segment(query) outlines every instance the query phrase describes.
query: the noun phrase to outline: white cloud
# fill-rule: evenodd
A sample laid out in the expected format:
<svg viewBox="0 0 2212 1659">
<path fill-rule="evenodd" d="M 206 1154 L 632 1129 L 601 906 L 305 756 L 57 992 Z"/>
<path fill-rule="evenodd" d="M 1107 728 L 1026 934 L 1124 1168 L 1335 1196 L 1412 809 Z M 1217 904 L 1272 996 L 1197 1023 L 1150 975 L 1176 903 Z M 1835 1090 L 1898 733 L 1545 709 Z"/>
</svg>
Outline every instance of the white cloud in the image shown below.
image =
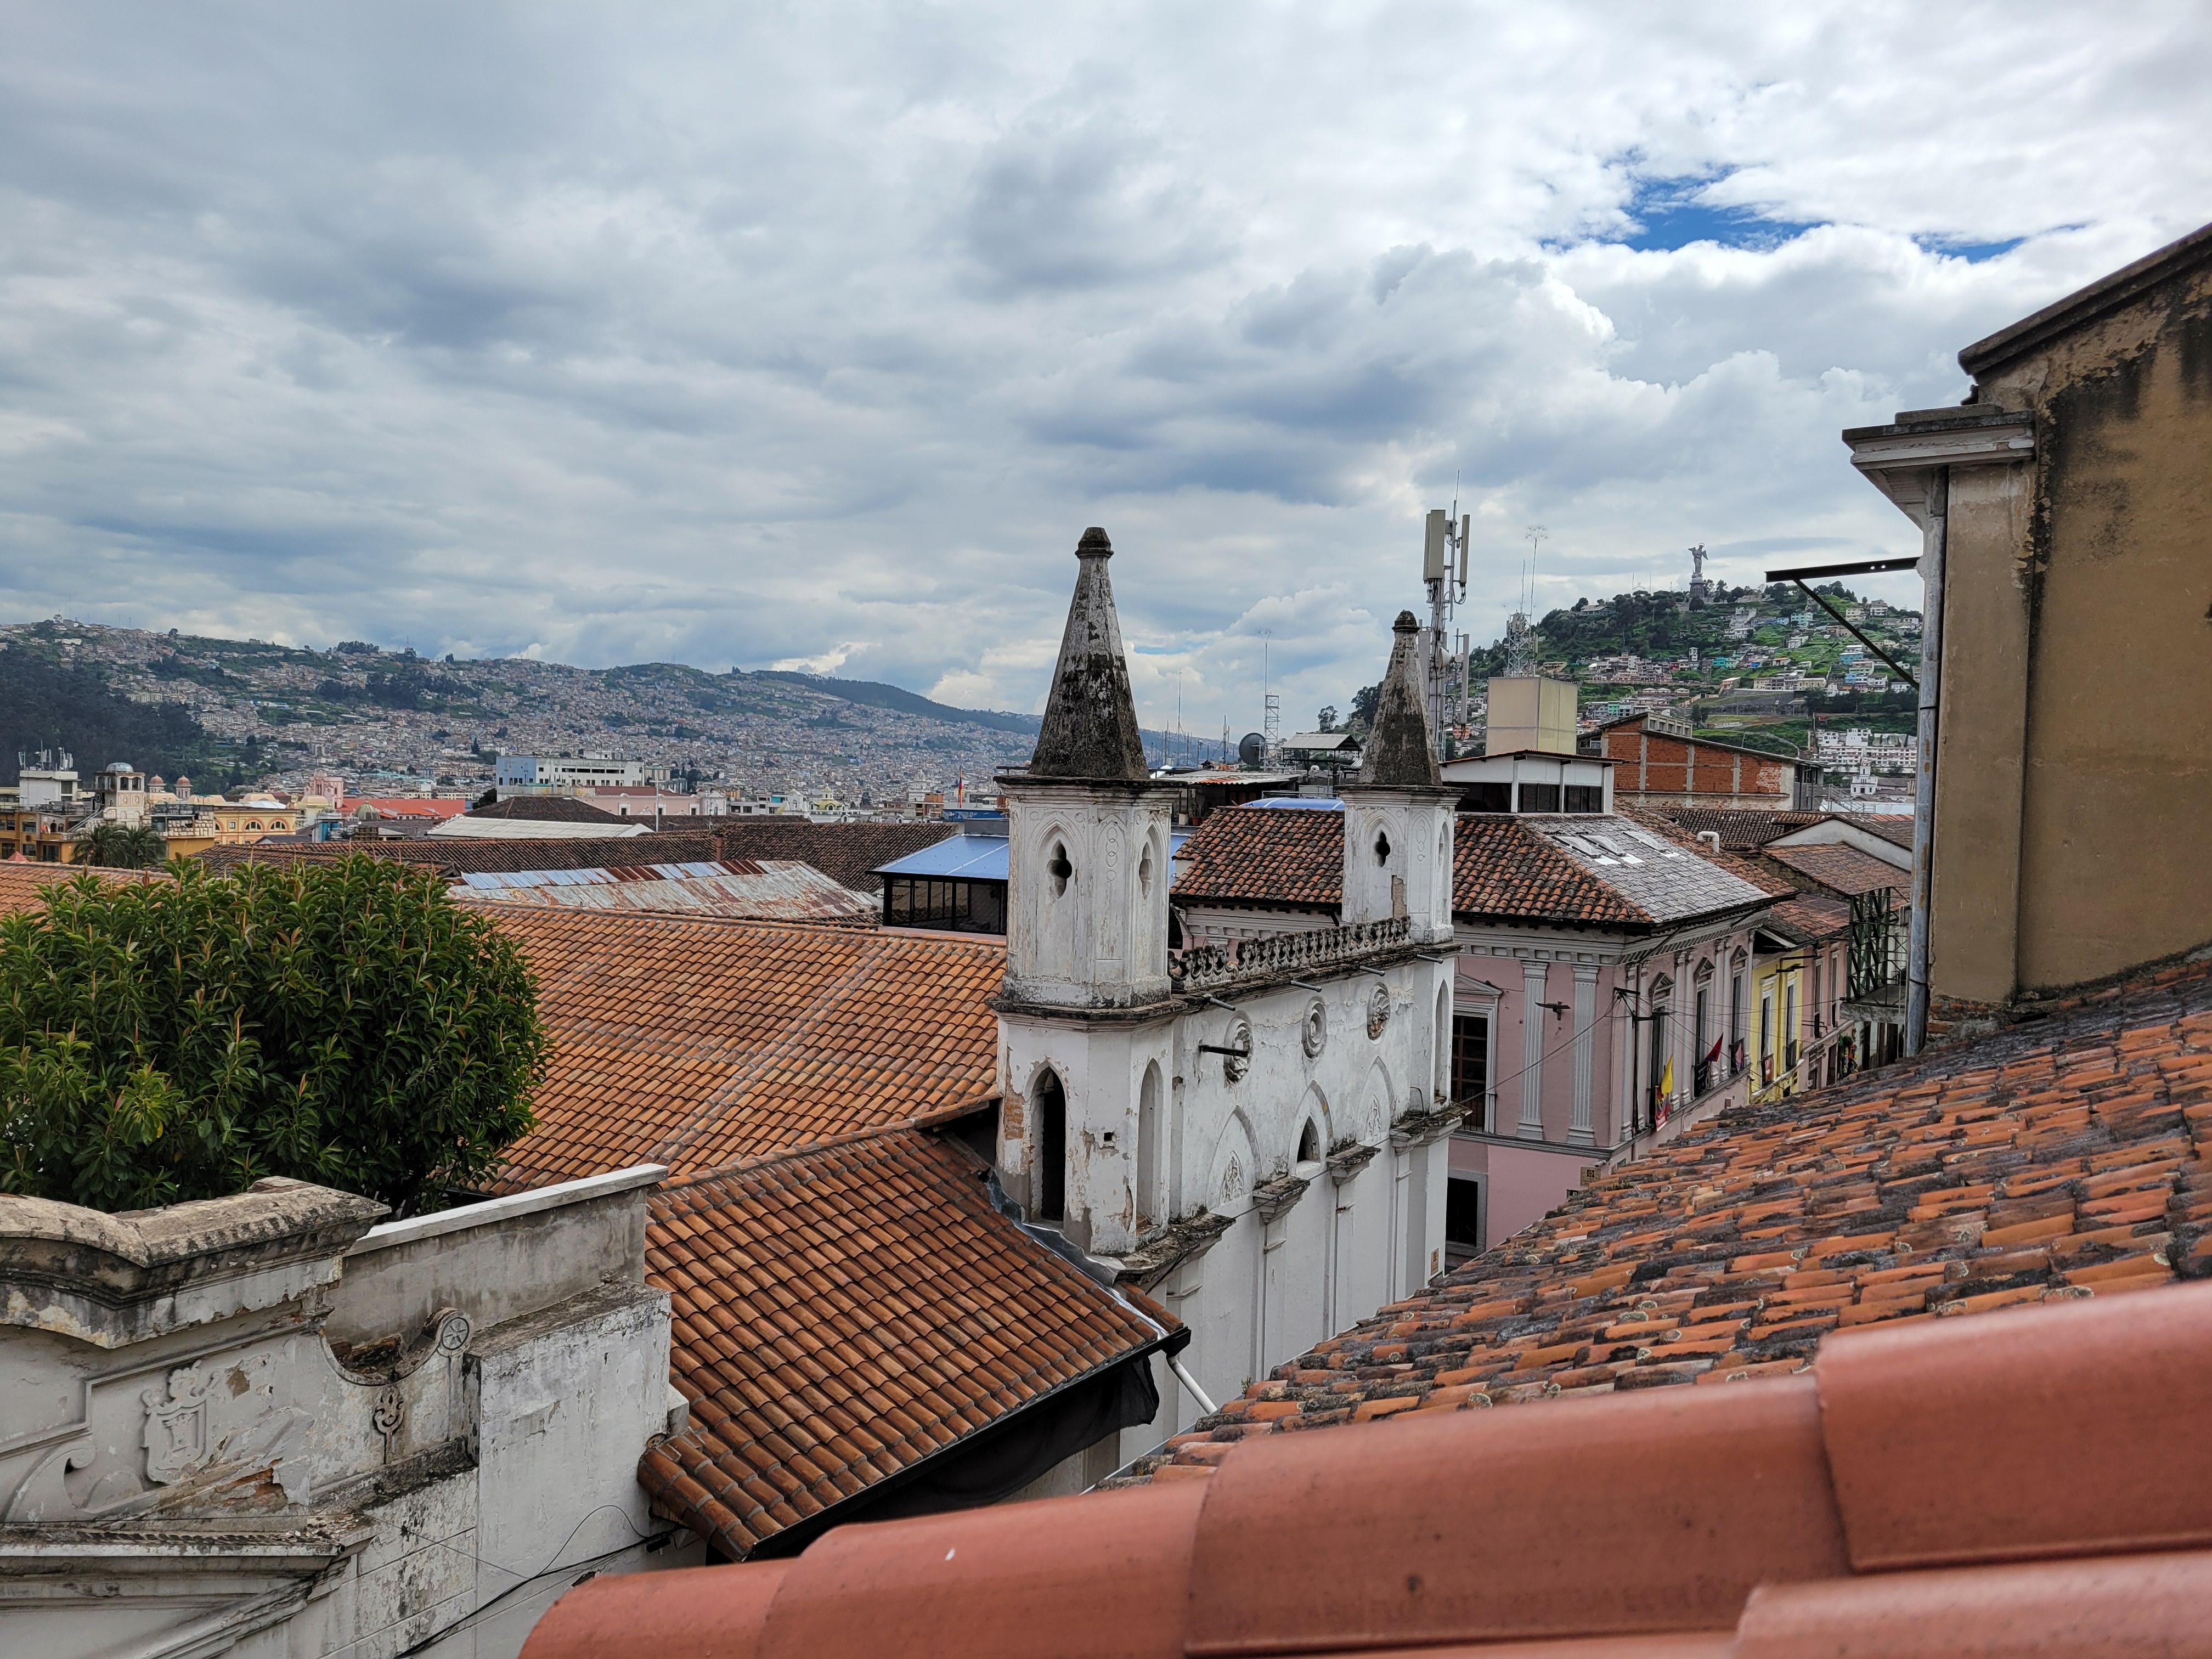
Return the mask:
<svg viewBox="0 0 2212 1659">
<path fill-rule="evenodd" d="M 75 6 L 17 12 L 0 66 L 0 607 L 324 642 L 352 635 L 470 655 L 530 649 L 567 660 L 826 665 L 986 707 L 1037 706 L 1083 526 L 1104 523 L 1147 722 L 1258 724 L 1261 629 L 1291 726 L 1374 678 L 1414 582 L 1419 514 L 1460 483 L 1481 550 L 1473 627 L 1494 631 L 1516 584 L 1523 526 L 1548 525 L 1539 591 L 1549 603 L 1680 576 L 1679 549 L 1703 541 L 1731 580 L 1792 550 L 1902 550 L 1910 528 L 1844 465 L 1838 429 L 1962 393 L 1957 349 L 2212 213 L 2212 155 L 2201 142 L 2212 23 L 2198 4 L 1954 6 L 1938 29 L 1905 8 L 1305 7 L 659 9 L 635 18 L 531 9 Z"/>
</svg>

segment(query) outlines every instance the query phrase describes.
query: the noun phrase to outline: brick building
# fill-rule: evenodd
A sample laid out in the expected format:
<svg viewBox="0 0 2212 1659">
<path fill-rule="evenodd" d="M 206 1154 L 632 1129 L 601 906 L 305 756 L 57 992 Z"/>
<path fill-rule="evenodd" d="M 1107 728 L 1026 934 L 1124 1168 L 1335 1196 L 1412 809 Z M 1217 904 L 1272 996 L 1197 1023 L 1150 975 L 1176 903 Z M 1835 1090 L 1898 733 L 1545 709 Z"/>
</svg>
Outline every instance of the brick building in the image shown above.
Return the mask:
<svg viewBox="0 0 2212 1659">
<path fill-rule="evenodd" d="M 1595 735 L 1595 752 L 1615 762 L 1614 799 L 1622 805 L 1676 805 L 1807 811 L 1815 806 L 1821 771 L 1818 763 L 1694 737 L 1687 723 L 1662 715 L 1638 714 L 1607 724 Z"/>
</svg>

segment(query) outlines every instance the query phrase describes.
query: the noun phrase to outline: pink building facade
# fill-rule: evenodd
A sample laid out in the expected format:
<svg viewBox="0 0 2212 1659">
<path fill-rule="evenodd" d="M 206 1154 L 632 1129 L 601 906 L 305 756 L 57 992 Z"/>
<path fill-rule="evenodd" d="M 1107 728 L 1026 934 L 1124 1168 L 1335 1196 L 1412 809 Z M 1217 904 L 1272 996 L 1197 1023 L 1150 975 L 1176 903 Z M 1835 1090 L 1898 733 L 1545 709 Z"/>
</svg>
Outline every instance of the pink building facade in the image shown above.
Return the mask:
<svg viewBox="0 0 2212 1659">
<path fill-rule="evenodd" d="M 1457 1261 L 1502 1243 L 1561 1204 L 1590 1167 L 1638 1153 L 1721 1110 L 1747 1102 L 1752 1082 L 1747 1050 L 1756 915 L 1737 908 L 1680 928 L 1656 942 L 1645 935 L 1459 921 L 1452 1044 L 1452 1093 L 1468 1112 L 1454 1137 L 1448 1191 L 1447 1250 Z"/>
</svg>

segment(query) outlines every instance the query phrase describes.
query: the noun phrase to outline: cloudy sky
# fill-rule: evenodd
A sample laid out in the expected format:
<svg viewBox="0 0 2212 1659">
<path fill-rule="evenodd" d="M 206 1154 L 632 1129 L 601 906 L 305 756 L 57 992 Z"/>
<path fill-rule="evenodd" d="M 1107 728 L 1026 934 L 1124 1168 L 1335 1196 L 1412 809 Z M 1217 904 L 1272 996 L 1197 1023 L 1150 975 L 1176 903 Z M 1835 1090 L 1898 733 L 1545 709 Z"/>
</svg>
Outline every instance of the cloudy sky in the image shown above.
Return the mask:
<svg viewBox="0 0 2212 1659">
<path fill-rule="evenodd" d="M 1084 526 L 1103 524 L 1148 723 L 1255 724 L 1263 644 L 1292 726 L 1376 674 L 1395 611 L 1417 600 L 1420 514 L 1459 489 L 1477 525 L 1471 628 L 1494 635 L 1520 581 L 1525 527 L 1541 522 L 1540 603 L 1681 580 L 1694 541 L 1735 580 L 1765 565 L 1911 550 L 1911 528 L 1846 466 L 1838 430 L 1963 395 L 1959 347 L 2212 217 L 2212 7 L 2179 3 L 1723 5 L 58 5 L 3 0 L 0 81 L 0 618 L 52 615 L 322 644 L 359 635 L 428 653 L 817 667 L 994 708 L 1037 708 Z"/>
</svg>

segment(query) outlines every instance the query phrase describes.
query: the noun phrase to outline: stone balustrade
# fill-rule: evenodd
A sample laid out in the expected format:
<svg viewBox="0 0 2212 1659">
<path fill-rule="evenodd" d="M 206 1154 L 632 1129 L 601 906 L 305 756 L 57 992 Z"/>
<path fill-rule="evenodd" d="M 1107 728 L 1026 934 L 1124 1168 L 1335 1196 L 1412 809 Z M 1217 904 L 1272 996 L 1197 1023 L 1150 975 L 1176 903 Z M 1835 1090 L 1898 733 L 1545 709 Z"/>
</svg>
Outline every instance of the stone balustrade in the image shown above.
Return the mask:
<svg viewBox="0 0 2212 1659">
<path fill-rule="evenodd" d="M 1170 974 L 1176 989 L 1188 992 L 1206 991 L 1246 981 L 1328 969 L 1413 942 L 1411 918 L 1397 917 L 1382 921 L 1190 948 L 1170 954 Z"/>
</svg>

